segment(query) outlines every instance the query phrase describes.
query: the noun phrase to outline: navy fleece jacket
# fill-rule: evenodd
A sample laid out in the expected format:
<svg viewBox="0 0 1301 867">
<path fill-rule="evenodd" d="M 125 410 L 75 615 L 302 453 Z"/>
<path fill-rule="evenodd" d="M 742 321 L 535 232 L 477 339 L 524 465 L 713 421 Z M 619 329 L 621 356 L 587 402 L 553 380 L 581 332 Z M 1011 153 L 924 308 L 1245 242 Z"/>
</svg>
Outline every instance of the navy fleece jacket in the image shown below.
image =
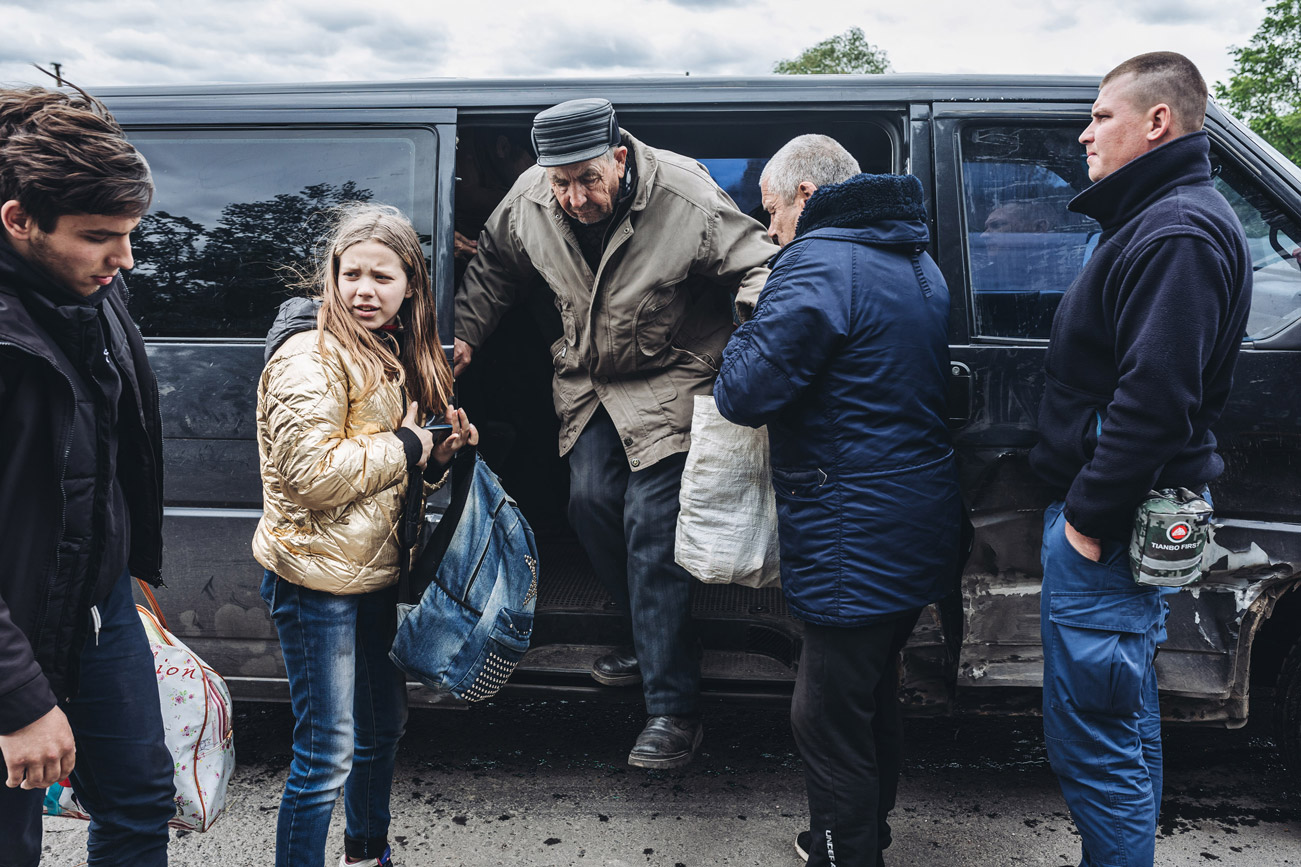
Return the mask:
<svg viewBox="0 0 1301 867">
<path fill-rule="evenodd" d="M 1097 249 L 1066 293 L 1055 315 L 1045 361 L 1046 385 L 1039 413 L 1040 441 L 1030 454 L 1032 468 L 1065 498 L 1065 517 L 1079 532 L 1095 538 L 1124 539 L 1131 533 L 1133 510 L 1153 487 L 1185 486 L 1196 490 L 1224 470 L 1212 430 L 1226 403 L 1250 305 L 1252 264 L 1239 220 L 1212 182 L 1207 134 L 1197 131 L 1136 158 L 1075 197 L 1070 209 L 1097 219 L 1103 230 Z"/>
</svg>

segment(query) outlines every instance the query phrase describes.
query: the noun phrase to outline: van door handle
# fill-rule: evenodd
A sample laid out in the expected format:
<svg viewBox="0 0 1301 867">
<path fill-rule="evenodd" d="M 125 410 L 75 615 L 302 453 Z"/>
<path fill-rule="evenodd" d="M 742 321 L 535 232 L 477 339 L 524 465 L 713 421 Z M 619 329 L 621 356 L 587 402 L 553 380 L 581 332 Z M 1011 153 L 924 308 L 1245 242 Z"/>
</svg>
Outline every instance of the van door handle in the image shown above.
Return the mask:
<svg viewBox="0 0 1301 867">
<path fill-rule="evenodd" d="M 974 389 L 972 371 L 966 363 L 954 361 L 950 363 L 947 388 L 948 422 L 949 427 L 955 429 L 962 427 L 970 421 L 973 413 Z"/>
</svg>

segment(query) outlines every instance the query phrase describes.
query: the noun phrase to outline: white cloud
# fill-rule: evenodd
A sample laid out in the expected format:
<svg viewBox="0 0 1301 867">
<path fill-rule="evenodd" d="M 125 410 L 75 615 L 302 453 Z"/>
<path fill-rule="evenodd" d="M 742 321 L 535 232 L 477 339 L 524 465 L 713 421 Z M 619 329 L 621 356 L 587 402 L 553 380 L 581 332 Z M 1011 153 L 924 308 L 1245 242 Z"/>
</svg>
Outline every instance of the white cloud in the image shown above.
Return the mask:
<svg viewBox="0 0 1301 867">
<path fill-rule="evenodd" d="M 408 0 L 191 0 L 184 4 L 154 0 L 0 0 L 6 38 L 0 48 L 0 82 L 44 82 L 29 63 L 61 62 L 66 75 L 84 85 L 273 81 L 372 80 L 453 76 L 468 77 L 658 74 L 763 74 L 776 62 L 855 25 L 861 27 L 869 40 L 886 50 L 896 72 L 1099 75 L 1128 56 L 1154 49 L 1178 50 L 1193 59 L 1211 82 L 1228 76 L 1230 45 L 1246 44 L 1265 11 L 1260 0 L 1099 0 L 1083 7 L 1074 0 L 995 0 L 981 5 L 958 0 L 893 5 L 879 13 L 858 8 L 850 13 L 842 0 L 625 0 L 617 5 L 604 0 L 497 0 L 493 3 L 413 3 Z"/>
</svg>

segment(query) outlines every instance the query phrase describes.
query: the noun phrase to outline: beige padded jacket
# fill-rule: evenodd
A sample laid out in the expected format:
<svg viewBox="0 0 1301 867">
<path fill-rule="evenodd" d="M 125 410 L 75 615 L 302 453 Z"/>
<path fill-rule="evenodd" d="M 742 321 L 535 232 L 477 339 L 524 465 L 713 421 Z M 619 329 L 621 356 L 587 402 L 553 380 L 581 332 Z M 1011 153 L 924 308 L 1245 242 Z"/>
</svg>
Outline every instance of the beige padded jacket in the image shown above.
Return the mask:
<svg viewBox="0 0 1301 867">
<path fill-rule="evenodd" d="M 312 330 L 292 335 L 267 363 L 258 387 L 257 430 L 263 493 L 263 514 L 251 545 L 258 563 L 292 583 L 335 594 L 366 593 L 397 583 L 400 546 L 398 532 L 408 477 L 403 443 L 393 432 L 404 416 L 405 398 L 399 383 L 386 380 L 369 396 L 361 395 L 361 372 L 333 336 L 326 335 L 326 352 L 318 348 L 318 331 Z"/>
<path fill-rule="evenodd" d="M 598 406 L 605 406 L 619 433 L 629 467 L 635 471 L 689 448 L 694 395 L 709 394 L 733 325 L 733 297 L 742 319 L 750 314 L 768 275 L 767 260 L 777 251 L 758 222 L 742 213 L 697 161 L 643 144 L 624 132 L 636 166 L 636 188 L 631 206 L 612 231 L 595 274 L 587 265 L 573 231 L 551 191 L 545 170 L 536 166 L 524 172 L 485 226 L 455 302 L 455 335 L 478 349 L 503 315 L 540 277 L 553 291 L 565 332 L 552 346 L 554 406 L 560 421 L 560 454 L 568 452 Z"/>
</svg>

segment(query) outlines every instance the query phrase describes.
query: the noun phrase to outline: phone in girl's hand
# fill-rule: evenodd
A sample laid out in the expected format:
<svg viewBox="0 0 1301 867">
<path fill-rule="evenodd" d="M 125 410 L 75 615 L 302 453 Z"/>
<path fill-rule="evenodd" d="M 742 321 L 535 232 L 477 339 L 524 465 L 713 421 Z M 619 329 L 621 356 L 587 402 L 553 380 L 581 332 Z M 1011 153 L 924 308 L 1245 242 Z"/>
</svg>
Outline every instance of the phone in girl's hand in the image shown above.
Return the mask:
<svg viewBox="0 0 1301 867">
<path fill-rule="evenodd" d="M 451 433 L 453 426 L 436 418 L 423 425 L 424 428 L 432 433 L 435 441 L 440 441 Z"/>
</svg>

